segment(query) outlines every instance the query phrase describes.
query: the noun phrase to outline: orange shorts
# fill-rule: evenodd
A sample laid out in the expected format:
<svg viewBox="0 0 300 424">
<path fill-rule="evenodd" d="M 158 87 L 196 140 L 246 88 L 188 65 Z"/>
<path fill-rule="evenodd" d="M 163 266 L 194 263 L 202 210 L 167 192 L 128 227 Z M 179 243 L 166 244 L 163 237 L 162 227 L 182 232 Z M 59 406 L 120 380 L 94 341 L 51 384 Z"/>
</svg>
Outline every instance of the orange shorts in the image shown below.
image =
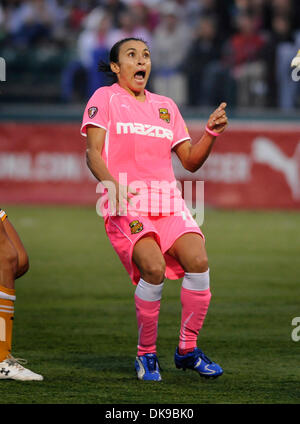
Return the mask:
<svg viewBox="0 0 300 424">
<path fill-rule="evenodd" d="M 166 263 L 166 268 L 165 277 L 174 280 L 184 277 L 184 271 L 178 261 L 166 252 L 170 249 L 174 242 L 182 235 L 190 232 L 199 234 L 205 240 L 204 235 L 186 207 L 186 213 L 179 215 L 161 216 L 133 216 L 129 215 L 125 216 L 108 216 L 105 222 L 105 230 L 112 245 L 128 273 L 131 279 L 133 284 L 137 285 L 140 279 L 140 274 L 138 269 L 132 258 L 133 249 L 136 242 L 148 233 L 152 233 L 164 256 Z"/>
</svg>

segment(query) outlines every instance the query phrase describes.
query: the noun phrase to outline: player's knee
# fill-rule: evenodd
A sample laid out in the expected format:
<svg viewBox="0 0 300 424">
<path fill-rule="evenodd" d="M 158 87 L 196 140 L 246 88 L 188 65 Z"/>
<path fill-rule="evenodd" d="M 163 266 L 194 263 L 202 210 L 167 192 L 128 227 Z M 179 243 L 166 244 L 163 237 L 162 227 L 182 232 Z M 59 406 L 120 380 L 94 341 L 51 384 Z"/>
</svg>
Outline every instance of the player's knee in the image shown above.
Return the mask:
<svg viewBox="0 0 300 424">
<path fill-rule="evenodd" d="M 164 279 L 166 266 L 164 260 L 162 259 L 163 260 L 152 262 L 154 263 L 150 262 L 146 264 L 142 267 L 141 274 L 142 278 L 147 282 L 153 284 L 160 284 Z"/>
<path fill-rule="evenodd" d="M 190 259 L 188 266 L 188 270 L 187 272 L 195 273 L 199 273 L 206 272 L 208 269 L 208 260 L 207 256 L 201 256 L 197 255 Z"/>
</svg>

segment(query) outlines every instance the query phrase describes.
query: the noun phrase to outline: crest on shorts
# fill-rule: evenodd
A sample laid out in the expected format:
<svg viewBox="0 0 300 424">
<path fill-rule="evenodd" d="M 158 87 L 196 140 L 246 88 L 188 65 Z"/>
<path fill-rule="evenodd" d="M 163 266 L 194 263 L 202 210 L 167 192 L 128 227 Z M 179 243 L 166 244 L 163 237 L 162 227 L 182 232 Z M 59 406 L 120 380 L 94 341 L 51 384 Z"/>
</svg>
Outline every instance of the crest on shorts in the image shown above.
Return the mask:
<svg viewBox="0 0 300 424">
<path fill-rule="evenodd" d="M 135 220 L 129 223 L 129 225 L 131 230 L 131 234 L 136 234 L 142 231 L 143 229 L 143 225 L 140 221 L 136 220 Z"/>
<path fill-rule="evenodd" d="M 160 108 L 159 111 L 159 115 L 160 119 L 162 119 L 166 121 L 168 123 L 170 123 L 170 114 L 168 110 L 169 109 L 164 108 Z"/>
<path fill-rule="evenodd" d="M 90 119 L 94 118 L 98 111 L 98 108 L 96 107 L 90 107 L 88 110 L 88 114 L 89 118 L 92 118 Z"/>
</svg>

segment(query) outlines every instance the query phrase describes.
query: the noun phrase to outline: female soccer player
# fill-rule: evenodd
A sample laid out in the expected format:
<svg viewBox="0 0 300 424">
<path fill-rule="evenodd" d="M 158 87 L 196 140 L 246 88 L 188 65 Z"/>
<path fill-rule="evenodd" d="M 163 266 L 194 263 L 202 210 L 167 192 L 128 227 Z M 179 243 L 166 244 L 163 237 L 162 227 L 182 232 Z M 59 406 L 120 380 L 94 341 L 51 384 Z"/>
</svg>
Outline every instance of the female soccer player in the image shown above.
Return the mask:
<svg viewBox="0 0 300 424">
<path fill-rule="evenodd" d="M 211 298 L 208 263 L 203 234 L 189 212 L 176 185 L 171 159 L 171 150 L 175 151 L 185 169 L 195 172 L 207 158 L 218 135 L 222 133 L 227 125 L 226 104 L 222 103 L 210 116 L 205 132 L 199 141 L 192 145 L 186 126 L 175 103 L 169 98 L 152 93 L 145 89 L 151 70 L 150 52 L 146 43 L 140 39 L 130 38 L 118 42 L 111 48 L 109 65 L 102 66 L 101 70 L 112 71 L 116 81 L 113 85 L 99 88 L 89 100 L 84 113 L 81 134 L 87 137 L 87 164 L 93 174 L 105 187 L 101 209 L 109 239 L 136 287 L 135 300 L 138 329 L 138 347 L 135 365 L 138 379 L 160 381 L 161 377 L 156 351 L 157 328 L 164 278 L 175 279 L 183 278 L 181 292 L 182 311 L 179 344 L 175 352 L 175 364 L 177 368 L 191 369 L 206 377 L 217 377 L 223 373 L 222 368 L 206 356 L 197 346 L 197 338 L 204 321 Z"/>
<path fill-rule="evenodd" d="M 0 379 L 11 379 L 23 381 L 43 380 L 42 376 L 27 369 L 20 364 L 18 359 L 14 358 L 11 354 L 12 338 L 14 311 L 14 303 L 16 298 L 15 293 L 15 280 L 23 275 L 28 271 L 29 265 L 27 253 L 18 234 L 2 209 L 0 209 Z"/>
</svg>

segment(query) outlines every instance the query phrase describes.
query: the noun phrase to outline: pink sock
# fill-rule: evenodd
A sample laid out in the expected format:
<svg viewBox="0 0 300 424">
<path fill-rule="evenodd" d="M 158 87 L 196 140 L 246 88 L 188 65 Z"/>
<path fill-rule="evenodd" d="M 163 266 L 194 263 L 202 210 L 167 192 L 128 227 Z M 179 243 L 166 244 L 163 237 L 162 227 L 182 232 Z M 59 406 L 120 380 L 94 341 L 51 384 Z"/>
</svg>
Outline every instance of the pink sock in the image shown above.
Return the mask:
<svg viewBox="0 0 300 424">
<path fill-rule="evenodd" d="M 156 345 L 158 325 L 158 321 L 160 309 L 160 301 L 163 284 L 156 286 L 150 284 L 141 279 L 137 287 L 135 294 L 135 300 L 138 329 L 138 350 L 137 355 L 141 356 L 147 353 L 156 353 Z"/>
<path fill-rule="evenodd" d="M 180 354 L 185 354 L 193 350 L 197 345 L 197 339 L 199 332 L 203 325 L 207 312 L 211 298 L 211 294 L 209 286 L 209 271 L 202 273 L 186 273 L 182 284 L 181 293 L 181 301 L 182 309 L 181 324 L 179 342 L 179 348 Z"/>
</svg>

